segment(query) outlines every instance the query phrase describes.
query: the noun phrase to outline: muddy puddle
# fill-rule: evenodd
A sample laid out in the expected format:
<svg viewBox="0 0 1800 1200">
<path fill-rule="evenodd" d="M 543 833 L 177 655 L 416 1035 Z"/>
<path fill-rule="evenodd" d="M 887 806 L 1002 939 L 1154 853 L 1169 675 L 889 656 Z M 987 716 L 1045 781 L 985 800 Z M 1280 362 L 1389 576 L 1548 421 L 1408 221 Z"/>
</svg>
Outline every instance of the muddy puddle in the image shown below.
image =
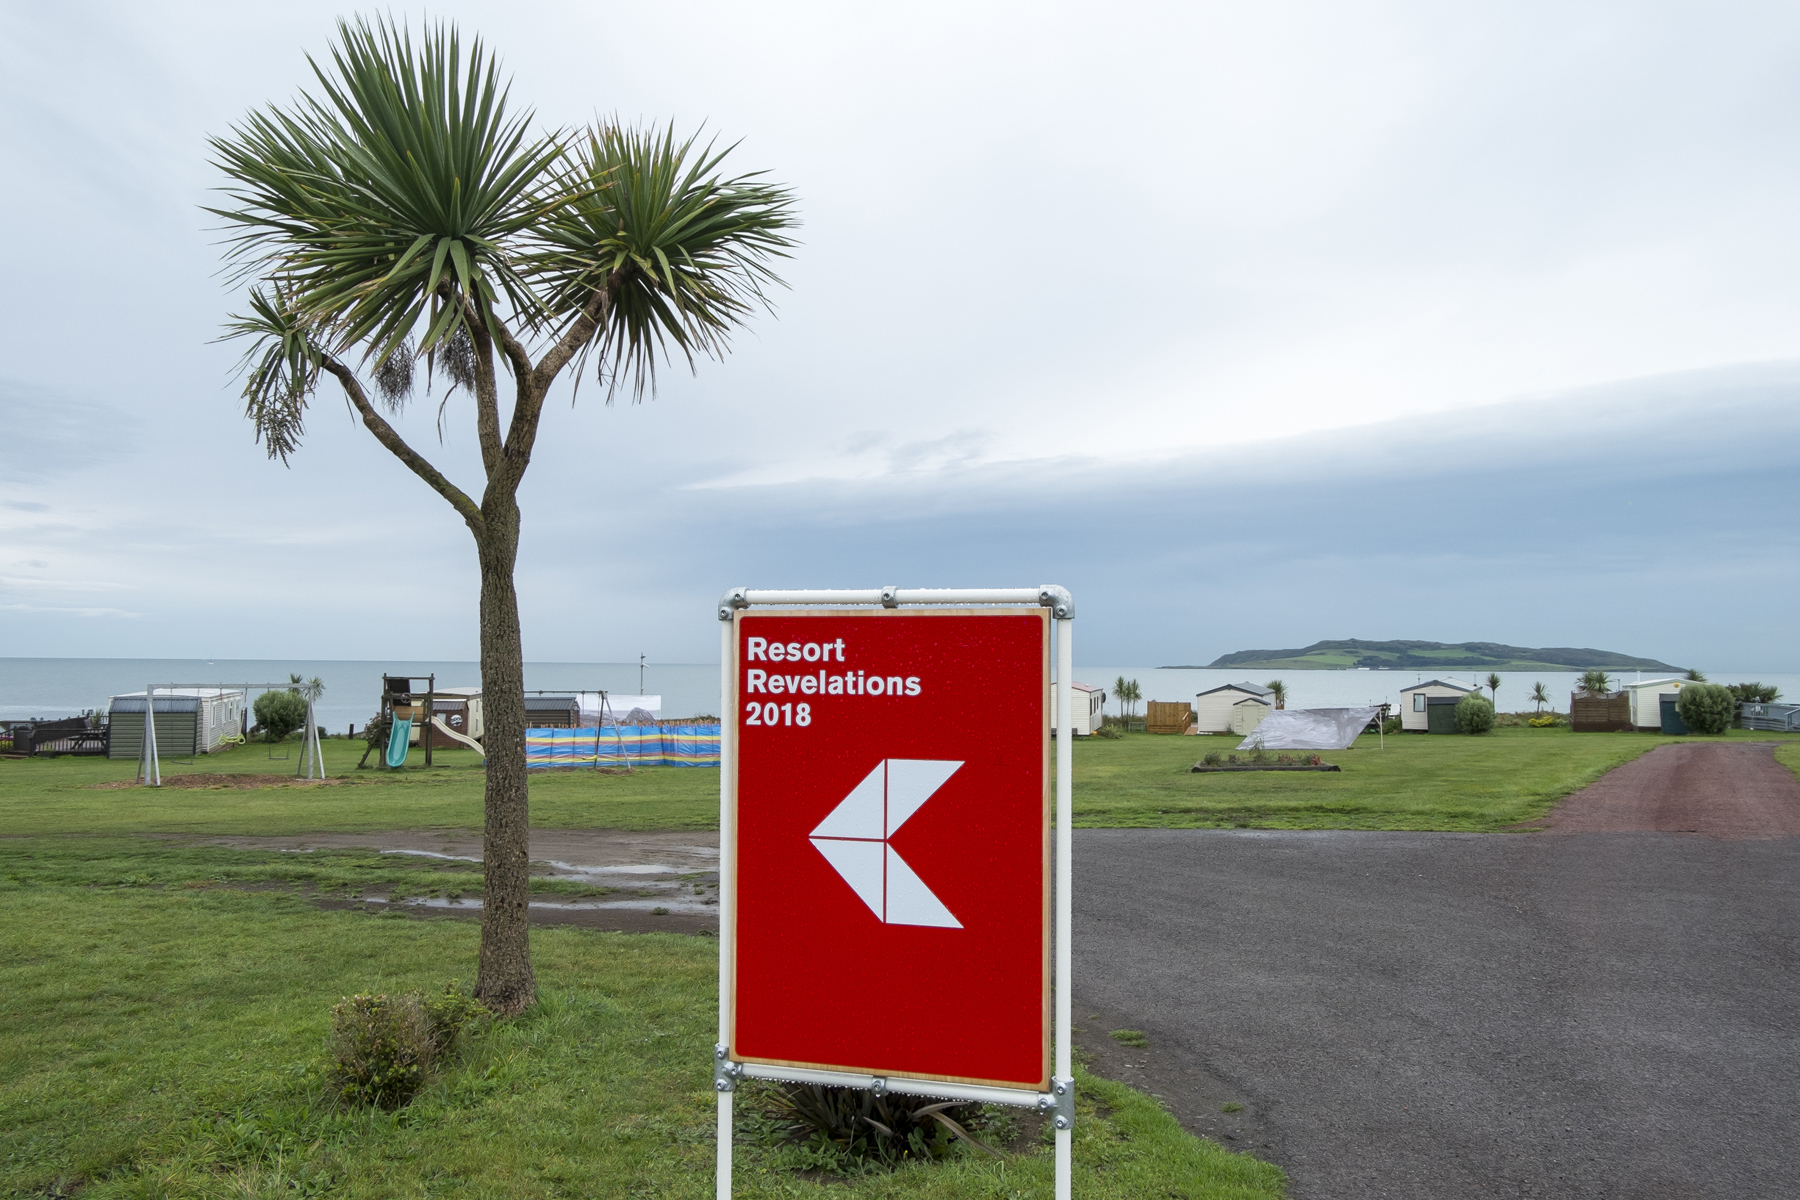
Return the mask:
<svg viewBox="0 0 1800 1200">
<path fill-rule="evenodd" d="M 533 924 L 565 924 L 630 932 L 659 931 L 715 935 L 718 928 L 718 834 L 702 831 L 680 832 L 564 831 L 533 831 L 531 846 L 532 877 L 609 890 L 600 896 L 532 895 L 529 904 Z M 367 850 L 387 854 L 473 864 L 481 863 L 481 835 L 465 831 L 402 830 L 355 834 L 331 833 L 266 837 L 242 836 L 174 839 L 186 844 L 302 854 L 317 850 Z M 309 900 L 323 908 L 405 913 L 413 916 L 479 919 L 483 907 L 479 897 L 405 896 L 395 899 L 373 888 L 363 895 L 312 895 Z"/>
</svg>

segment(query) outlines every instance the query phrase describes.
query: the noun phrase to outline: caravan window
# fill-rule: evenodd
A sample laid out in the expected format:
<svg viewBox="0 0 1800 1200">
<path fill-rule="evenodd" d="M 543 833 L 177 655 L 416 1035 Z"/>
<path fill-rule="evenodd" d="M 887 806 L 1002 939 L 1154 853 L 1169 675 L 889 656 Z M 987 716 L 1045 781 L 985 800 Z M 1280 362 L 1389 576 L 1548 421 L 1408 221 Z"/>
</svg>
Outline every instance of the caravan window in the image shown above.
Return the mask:
<svg viewBox="0 0 1800 1200">
<path fill-rule="evenodd" d="M 1422 692 L 1413 694 L 1413 712 L 1422 712 L 1426 711 L 1426 696 Z"/>
</svg>

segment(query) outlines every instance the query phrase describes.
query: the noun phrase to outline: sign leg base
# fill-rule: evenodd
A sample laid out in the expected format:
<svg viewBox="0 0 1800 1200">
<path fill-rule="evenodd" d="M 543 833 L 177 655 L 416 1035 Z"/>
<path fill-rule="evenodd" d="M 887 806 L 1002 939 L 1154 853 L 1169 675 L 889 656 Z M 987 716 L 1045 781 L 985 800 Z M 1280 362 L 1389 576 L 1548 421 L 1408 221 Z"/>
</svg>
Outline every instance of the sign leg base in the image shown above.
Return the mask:
<svg viewBox="0 0 1800 1200">
<path fill-rule="evenodd" d="M 729 1200 L 732 1195 L 733 1093 L 728 1090 L 717 1093 L 717 1141 L 716 1194 L 717 1200 Z"/>
</svg>

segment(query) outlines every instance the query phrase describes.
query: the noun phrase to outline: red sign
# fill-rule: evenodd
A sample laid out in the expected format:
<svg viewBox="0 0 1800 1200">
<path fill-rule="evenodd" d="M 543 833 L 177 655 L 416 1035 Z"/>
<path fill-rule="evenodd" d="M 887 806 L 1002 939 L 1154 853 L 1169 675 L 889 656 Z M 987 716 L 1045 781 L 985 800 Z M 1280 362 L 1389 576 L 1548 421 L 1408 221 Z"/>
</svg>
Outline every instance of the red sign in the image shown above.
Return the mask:
<svg viewBox="0 0 1800 1200">
<path fill-rule="evenodd" d="M 1049 1078 L 1049 612 L 1037 609 L 760 611 L 735 615 L 734 709 L 735 779 L 727 780 L 736 816 L 731 1058 L 741 1061 L 1043 1090 Z"/>
</svg>

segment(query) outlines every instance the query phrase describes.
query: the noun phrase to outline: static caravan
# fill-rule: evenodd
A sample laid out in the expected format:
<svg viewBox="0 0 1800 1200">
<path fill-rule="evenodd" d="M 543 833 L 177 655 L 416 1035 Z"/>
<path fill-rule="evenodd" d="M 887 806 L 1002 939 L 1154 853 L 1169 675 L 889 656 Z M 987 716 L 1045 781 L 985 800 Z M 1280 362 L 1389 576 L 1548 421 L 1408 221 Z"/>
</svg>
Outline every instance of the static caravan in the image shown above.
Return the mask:
<svg viewBox="0 0 1800 1200">
<path fill-rule="evenodd" d="M 154 712 L 157 750 L 159 755 L 183 756 L 212 752 L 223 746 L 225 738 L 241 734 L 246 707 L 243 689 L 182 688 L 169 691 L 157 690 Z M 145 693 L 141 691 L 110 698 L 108 758 L 137 759 L 143 754 Z"/>
<path fill-rule="evenodd" d="M 432 692 L 418 691 L 395 696 L 393 711 L 395 717 L 413 720 L 408 744 L 421 745 L 425 721 L 425 702 L 429 694 L 432 714 L 455 733 L 480 741 L 484 734 L 482 691 L 481 687 L 439 688 Z"/>
<path fill-rule="evenodd" d="M 1400 689 L 1402 731 L 1426 733 L 1431 729 L 1429 711 L 1433 699 L 1450 701 L 1451 706 L 1463 697 L 1478 690 L 1475 686 L 1435 679 Z"/>
<path fill-rule="evenodd" d="M 433 701 L 434 712 L 444 716 L 447 725 L 458 733 L 479 741 L 484 737 L 483 692 L 481 687 L 439 687 L 434 694 Z"/>
<path fill-rule="evenodd" d="M 1654 732 L 1663 731 L 1664 723 L 1661 701 L 1666 698 L 1673 702 L 1687 681 L 1680 679 L 1660 679 L 1624 685 L 1623 689 L 1629 700 L 1631 723 L 1635 729 Z M 1685 727 L 1668 732 L 1687 732 Z"/>
<path fill-rule="evenodd" d="M 1073 730 L 1076 736 L 1089 736 L 1101 727 L 1103 716 L 1102 711 L 1106 695 L 1105 689 L 1071 680 Z M 1056 729 L 1060 730 L 1062 722 L 1060 710 L 1057 715 Z"/>
<path fill-rule="evenodd" d="M 1273 708 L 1269 701 L 1254 697 L 1246 697 L 1232 705 L 1230 712 L 1230 732 L 1242 736 L 1247 736 L 1254 731 Z"/>
<path fill-rule="evenodd" d="M 1233 719 L 1233 707 L 1247 698 L 1259 700 L 1272 707 L 1274 695 L 1270 689 L 1248 682 L 1225 685 L 1197 694 L 1193 704 L 1196 731 L 1202 733 L 1222 733 L 1234 731 Z"/>
</svg>

